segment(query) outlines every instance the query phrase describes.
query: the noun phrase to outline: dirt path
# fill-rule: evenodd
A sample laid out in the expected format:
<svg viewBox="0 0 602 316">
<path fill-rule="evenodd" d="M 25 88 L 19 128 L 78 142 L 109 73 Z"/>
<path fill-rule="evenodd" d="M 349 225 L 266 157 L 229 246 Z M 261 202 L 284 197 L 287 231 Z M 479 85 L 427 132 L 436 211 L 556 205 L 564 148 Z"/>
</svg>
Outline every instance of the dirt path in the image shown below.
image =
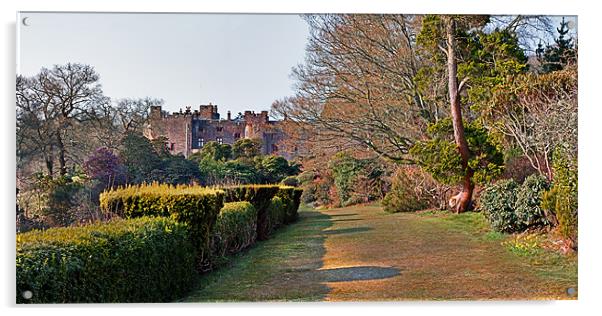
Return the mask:
<svg viewBox="0 0 602 316">
<path fill-rule="evenodd" d="M 483 224 L 475 221 L 475 216 L 430 216 L 411 213 L 386 214 L 378 206 L 357 206 L 323 211 L 303 211 L 299 222 L 283 229 L 270 240 L 260 243 L 245 253 L 234 258 L 230 266 L 206 275 L 200 282 L 200 287 L 185 301 L 272 301 L 276 300 L 327 301 L 407 300 L 510 299 L 568 299 L 566 288 L 577 286 L 576 271 L 567 272 L 564 266 L 550 267 L 534 264 L 530 259 L 515 255 L 500 245 L 500 239 L 489 238 L 479 230 Z"/>
</svg>

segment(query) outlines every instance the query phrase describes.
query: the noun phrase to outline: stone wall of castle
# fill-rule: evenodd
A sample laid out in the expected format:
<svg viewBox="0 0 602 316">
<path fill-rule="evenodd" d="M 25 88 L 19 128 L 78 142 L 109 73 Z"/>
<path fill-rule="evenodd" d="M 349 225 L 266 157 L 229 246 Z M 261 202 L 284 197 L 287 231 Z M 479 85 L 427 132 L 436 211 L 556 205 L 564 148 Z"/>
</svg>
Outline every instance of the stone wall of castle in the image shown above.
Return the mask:
<svg viewBox="0 0 602 316">
<path fill-rule="evenodd" d="M 199 110 L 192 111 L 190 107 L 183 111 L 170 114 L 162 110 L 161 106 L 155 106 L 151 108 L 149 123 L 145 131 L 145 136 L 152 140 L 163 136 L 167 139 L 166 145 L 172 154 L 182 154 L 187 157 L 193 153 L 199 151 L 207 142 L 214 141 L 224 144 L 232 144 L 242 138 L 254 138 L 262 140 L 262 154 L 278 154 L 290 158 L 288 154 L 280 151 L 279 143 L 285 136 L 278 128 L 279 121 L 270 121 L 266 110 L 256 113 L 246 110 L 243 116 L 232 119 L 229 111 L 226 119 L 221 119 L 216 105 L 200 105 Z"/>
</svg>

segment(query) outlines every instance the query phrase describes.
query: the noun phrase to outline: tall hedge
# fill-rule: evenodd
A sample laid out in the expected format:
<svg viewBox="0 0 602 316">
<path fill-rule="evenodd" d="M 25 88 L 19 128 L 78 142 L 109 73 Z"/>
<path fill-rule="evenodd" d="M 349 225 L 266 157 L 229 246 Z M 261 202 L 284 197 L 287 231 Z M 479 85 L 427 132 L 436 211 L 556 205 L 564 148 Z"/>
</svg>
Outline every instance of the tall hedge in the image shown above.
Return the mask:
<svg viewBox="0 0 602 316">
<path fill-rule="evenodd" d="M 297 220 L 298 216 L 298 211 L 301 201 L 301 197 L 303 190 L 299 188 L 287 186 L 281 186 L 276 196 L 280 197 L 284 206 L 286 210 L 284 220 L 284 224 L 288 224 L 293 222 Z"/>
<path fill-rule="evenodd" d="M 218 215 L 223 206 L 224 198 L 224 191 L 196 186 L 175 186 L 154 183 L 127 187 L 103 192 L 100 197 L 100 204 L 103 211 L 116 213 L 127 218 L 132 218 L 144 216 L 161 216 L 170 217 L 189 226 L 190 238 L 197 251 L 197 268 L 204 271 L 209 263 L 211 231 Z"/>
<path fill-rule="evenodd" d="M 246 201 L 251 203 L 257 211 L 257 240 L 263 240 L 267 239 L 270 231 L 268 213 L 268 208 L 271 202 L 271 199 L 277 194 L 280 189 L 278 185 L 242 185 L 238 186 L 224 187 L 225 197 L 224 202 L 228 203 L 231 202 L 237 202 Z"/>
<path fill-rule="evenodd" d="M 17 303 L 59 303 L 164 302 L 171 301 L 185 294 L 194 281 L 194 266 L 195 250 L 188 238 L 186 226 L 168 218 L 145 218 L 117 220 L 108 223 L 91 225 L 82 227 L 54 228 L 43 231 L 33 231 L 17 235 L 16 258 Z"/>
<path fill-rule="evenodd" d="M 212 256 L 212 265 L 218 265 L 228 255 L 236 253 L 253 244 L 256 239 L 257 212 L 254 206 L 248 202 L 232 202 L 230 203 L 225 203 L 218 216 L 212 234 L 211 244 Z"/>
<path fill-rule="evenodd" d="M 285 224 L 287 213 L 287 207 L 280 196 L 273 197 L 269 206 L 268 207 L 268 219 L 269 233 L 271 233 L 281 226 Z"/>
</svg>

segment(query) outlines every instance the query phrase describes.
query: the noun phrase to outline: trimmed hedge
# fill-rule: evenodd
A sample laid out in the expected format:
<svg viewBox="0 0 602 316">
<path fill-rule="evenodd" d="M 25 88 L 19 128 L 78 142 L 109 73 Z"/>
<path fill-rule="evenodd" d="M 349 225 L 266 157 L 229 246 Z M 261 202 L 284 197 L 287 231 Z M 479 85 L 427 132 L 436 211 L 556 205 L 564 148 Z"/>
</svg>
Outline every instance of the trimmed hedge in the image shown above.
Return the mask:
<svg viewBox="0 0 602 316">
<path fill-rule="evenodd" d="M 276 196 L 280 197 L 283 203 L 286 210 L 286 214 L 284 220 L 284 224 L 288 224 L 294 222 L 298 219 L 298 210 L 301 202 L 301 198 L 303 191 L 303 189 L 287 186 L 281 186 Z"/>
<path fill-rule="evenodd" d="M 176 221 L 187 224 L 189 228 L 191 241 L 197 250 L 197 268 L 204 271 L 209 263 L 210 249 L 210 239 L 213 226 L 219 213 L 223 206 L 224 196 L 224 191 L 196 186 L 175 186 L 154 183 L 127 187 L 103 192 L 100 197 L 100 206 L 103 211 L 116 213 L 127 218 L 132 218 L 144 216 L 162 216 L 174 218 Z"/>
<path fill-rule="evenodd" d="M 271 202 L 271 199 L 277 194 L 280 189 L 279 185 L 242 185 L 238 186 L 224 187 L 225 197 L 224 201 L 225 203 L 246 201 L 251 203 L 257 211 L 257 240 L 267 240 L 270 231 L 268 213 L 268 208 Z"/>
<path fill-rule="evenodd" d="M 281 226 L 285 224 L 286 217 L 287 213 L 287 209 L 283 199 L 278 196 L 273 197 L 269 206 L 268 207 L 268 212 L 269 232 L 271 233 Z"/>
<path fill-rule="evenodd" d="M 166 302 L 180 297 L 190 289 L 195 279 L 195 268 L 203 270 L 209 269 L 227 255 L 235 253 L 253 244 L 261 232 L 265 239 L 271 230 L 296 219 L 302 191 L 296 188 L 265 185 L 250 185 L 220 189 L 211 189 L 194 186 L 174 186 L 158 184 L 142 184 L 103 192 L 100 197 L 102 211 L 116 213 L 128 219 L 79 227 L 49 229 L 45 231 L 34 231 L 17 235 L 17 303 L 79 303 L 102 302 Z M 34 295 L 30 298 L 24 298 L 28 290 Z M 263 229 L 258 228 L 261 221 Z"/>
<path fill-rule="evenodd" d="M 164 302 L 171 301 L 185 294 L 193 285 L 195 273 L 194 268 L 195 250 L 189 239 L 186 226 L 169 218 L 151 218 L 145 217 L 131 220 L 116 220 L 106 223 L 80 227 L 54 228 L 43 231 L 33 231 L 17 235 L 16 256 L 16 295 L 17 303 L 59 303 Z M 29 290 L 32 295 L 30 299 L 26 299 L 23 294 Z"/>
<path fill-rule="evenodd" d="M 254 206 L 248 202 L 232 202 L 230 203 L 225 203 L 218 216 L 212 234 L 211 248 L 212 252 L 212 261 L 214 265 L 219 265 L 219 261 L 224 259 L 228 255 L 236 253 L 253 244 L 256 239 L 256 230 L 257 212 Z"/>
</svg>

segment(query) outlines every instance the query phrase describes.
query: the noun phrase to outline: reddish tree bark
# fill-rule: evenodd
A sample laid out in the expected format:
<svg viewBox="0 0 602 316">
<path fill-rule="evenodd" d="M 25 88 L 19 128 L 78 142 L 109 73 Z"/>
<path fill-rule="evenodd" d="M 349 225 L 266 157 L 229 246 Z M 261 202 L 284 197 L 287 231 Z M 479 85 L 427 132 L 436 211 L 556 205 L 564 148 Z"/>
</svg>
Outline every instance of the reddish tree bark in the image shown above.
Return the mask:
<svg viewBox="0 0 602 316">
<path fill-rule="evenodd" d="M 456 41 L 455 38 L 455 22 L 453 18 L 449 17 L 445 19 L 446 23 L 447 51 L 448 83 L 451 111 L 455 141 L 462 159 L 462 166 L 465 172 L 462 191 L 454 197 L 455 201 L 454 205 L 456 213 L 464 212 L 468 210 L 474 189 L 474 184 L 472 180 L 474 172 L 468 165 L 470 155 L 470 151 L 466 140 L 462 118 L 462 114 L 459 96 L 459 86 L 457 76 Z"/>
</svg>

